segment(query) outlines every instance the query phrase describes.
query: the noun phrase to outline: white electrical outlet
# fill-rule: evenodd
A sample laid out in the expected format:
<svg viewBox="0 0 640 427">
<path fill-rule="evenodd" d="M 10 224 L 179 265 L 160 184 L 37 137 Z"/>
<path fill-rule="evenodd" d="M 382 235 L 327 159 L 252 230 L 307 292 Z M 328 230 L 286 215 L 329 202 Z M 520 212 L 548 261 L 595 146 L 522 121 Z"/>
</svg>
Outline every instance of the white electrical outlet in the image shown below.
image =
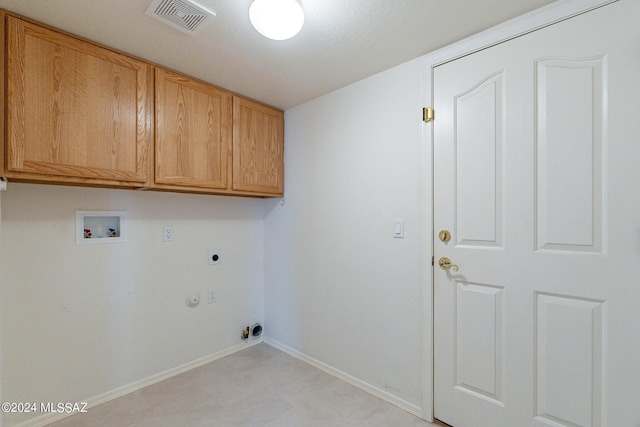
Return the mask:
<svg viewBox="0 0 640 427">
<path fill-rule="evenodd" d="M 216 303 L 216 291 L 214 290 L 210 290 L 208 294 L 208 302 L 209 304 Z"/>
<path fill-rule="evenodd" d="M 211 265 L 216 265 L 221 264 L 222 260 L 221 253 L 218 251 L 211 251 L 210 253 L 209 251 L 208 264 Z"/>
<path fill-rule="evenodd" d="M 173 226 L 163 226 L 163 242 L 172 242 L 174 239 L 174 230 Z"/>
</svg>

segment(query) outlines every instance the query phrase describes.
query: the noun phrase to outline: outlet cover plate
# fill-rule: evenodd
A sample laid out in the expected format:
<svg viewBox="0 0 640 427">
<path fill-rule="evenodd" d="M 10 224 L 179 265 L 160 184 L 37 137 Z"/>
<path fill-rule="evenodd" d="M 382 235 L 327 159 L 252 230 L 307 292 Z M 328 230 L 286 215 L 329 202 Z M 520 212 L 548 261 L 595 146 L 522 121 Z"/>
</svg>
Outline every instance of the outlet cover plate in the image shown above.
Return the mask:
<svg viewBox="0 0 640 427">
<path fill-rule="evenodd" d="M 174 230 L 173 226 L 163 226 L 163 241 L 166 242 L 172 242 L 174 239 Z"/>
</svg>

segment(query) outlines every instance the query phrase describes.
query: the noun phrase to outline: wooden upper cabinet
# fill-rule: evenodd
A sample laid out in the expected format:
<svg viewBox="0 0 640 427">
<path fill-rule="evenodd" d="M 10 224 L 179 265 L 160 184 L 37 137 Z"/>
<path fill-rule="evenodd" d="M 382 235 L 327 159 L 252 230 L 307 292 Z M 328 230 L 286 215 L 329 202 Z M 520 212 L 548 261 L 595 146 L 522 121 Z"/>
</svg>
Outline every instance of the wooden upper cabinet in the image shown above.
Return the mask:
<svg viewBox="0 0 640 427">
<path fill-rule="evenodd" d="M 83 39 L 0 10 L 0 26 L 4 24 L 0 37 L 4 36 L 5 55 L 0 55 L 0 91 L 0 98 L 4 98 L 5 114 L 0 114 L 0 161 L 0 175 L 18 181 L 89 185 L 265 197 L 279 197 L 284 193 L 284 116 L 282 112 L 181 74 L 158 67 Z"/>
<path fill-rule="evenodd" d="M 233 189 L 235 190 L 259 193 L 270 196 L 282 195 L 284 191 L 284 118 L 283 112 L 243 98 L 235 96 L 233 102 Z"/>
<path fill-rule="evenodd" d="M 228 188 L 230 167 L 231 141 L 232 97 L 229 93 L 179 74 L 156 68 L 155 82 L 156 110 L 155 181 L 159 188 L 168 188 L 178 186 L 187 191 L 191 187 L 196 191 L 223 190 Z"/>
<path fill-rule="evenodd" d="M 143 187 L 149 182 L 149 151 L 153 142 L 152 125 L 152 67 L 140 61 L 67 35 L 7 15 L 6 20 L 6 71 L 7 87 L 6 96 L 7 118 L 5 174 L 13 178 L 36 181 L 51 181 L 118 186 Z"/>
</svg>

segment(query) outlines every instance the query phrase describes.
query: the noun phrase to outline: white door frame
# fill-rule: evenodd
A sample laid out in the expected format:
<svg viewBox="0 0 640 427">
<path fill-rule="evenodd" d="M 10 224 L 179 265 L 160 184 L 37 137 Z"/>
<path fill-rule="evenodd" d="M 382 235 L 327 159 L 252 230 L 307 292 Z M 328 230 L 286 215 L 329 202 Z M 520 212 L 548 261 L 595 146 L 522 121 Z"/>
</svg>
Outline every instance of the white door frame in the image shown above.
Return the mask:
<svg viewBox="0 0 640 427">
<path fill-rule="evenodd" d="M 423 57 L 423 106 L 433 106 L 433 71 L 434 67 L 485 48 L 489 47 L 593 9 L 619 0 L 560 0 L 551 4 L 436 51 Z M 433 322 L 434 301 L 433 297 L 433 268 L 427 280 L 423 297 L 422 356 L 422 419 L 433 421 L 434 380 L 433 375 L 433 347 L 434 343 Z M 423 150 L 425 154 L 424 165 L 425 184 L 431 189 L 431 197 L 427 201 L 427 213 L 426 224 L 430 225 L 427 236 L 429 240 L 426 244 L 431 250 L 431 257 L 434 253 L 433 246 L 434 231 L 433 226 L 433 197 L 434 191 L 433 168 L 433 126 L 429 123 L 423 123 Z M 435 121 L 439 112 L 435 111 Z"/>
</svg>

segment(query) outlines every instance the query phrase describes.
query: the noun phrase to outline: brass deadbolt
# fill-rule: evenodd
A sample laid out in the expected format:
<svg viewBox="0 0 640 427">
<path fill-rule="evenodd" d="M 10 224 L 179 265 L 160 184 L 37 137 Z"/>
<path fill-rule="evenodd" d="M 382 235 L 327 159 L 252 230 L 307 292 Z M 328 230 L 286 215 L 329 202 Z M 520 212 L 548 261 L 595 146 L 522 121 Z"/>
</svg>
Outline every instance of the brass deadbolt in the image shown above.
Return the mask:
<svg viewBox="0 0 640 427">
<path fill-rule="evenodd" d="M 446 243 L 447 242 L 451 239 L 451 234 L 448 230 L 444 229 L 439 232 L 439 238 L 442 242 Z"/>
</svg>

